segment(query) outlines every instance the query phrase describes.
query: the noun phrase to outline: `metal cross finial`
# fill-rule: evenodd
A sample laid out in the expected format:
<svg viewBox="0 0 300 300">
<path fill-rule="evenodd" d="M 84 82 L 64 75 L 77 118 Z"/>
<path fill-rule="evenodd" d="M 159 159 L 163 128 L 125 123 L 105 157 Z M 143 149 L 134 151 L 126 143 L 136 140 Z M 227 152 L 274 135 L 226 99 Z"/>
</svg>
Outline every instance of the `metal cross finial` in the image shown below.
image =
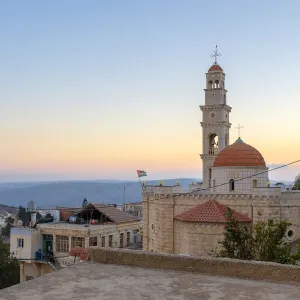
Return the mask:
<svg viewBox="0 0 300 300">
<path fill-rule="evenodd" d="M 221 56 L 221 53 L 218 52 L 217 45 L 216 45 L 215 49 L 214 54 L 210 54 L 212 55 L 210 56 L 215 58 L 214 64 L 217 64 L 217 57 Z"/>
<path fill-rule="evenodd" d="M 239 124 L 237 124 L 239 125 L 235 128 L 238 129 L 238 138 L 240 138 L 241 137 L 240 132 L 241 129 L 244 128 L 244 127 Z"/>
</svg>

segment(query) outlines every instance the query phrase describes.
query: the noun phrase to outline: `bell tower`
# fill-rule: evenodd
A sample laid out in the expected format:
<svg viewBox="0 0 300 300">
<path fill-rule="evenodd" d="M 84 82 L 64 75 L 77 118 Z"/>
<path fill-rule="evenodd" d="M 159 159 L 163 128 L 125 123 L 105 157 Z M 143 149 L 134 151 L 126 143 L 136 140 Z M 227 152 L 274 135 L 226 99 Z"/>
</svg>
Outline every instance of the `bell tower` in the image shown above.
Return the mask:
<svg viewBox="0 0 300 300">
<path fill-rule="evenodd" d="M 231 111 L 231 107 L 227 105 L 226 95 L 227 91 L 225 88 L 225 74 L 216 59 L 221 55 L 218 51 L 217 45 L 214 52 L 210 57 L 214 57 L 214 64 L 209 69 L 206 75 L 205 101 L 205 105 L 200 106 L 202 113 L 202 122 L 200 123 L 202 128 L 202 153 L 200 156 L 202 160 L 203 174 L 203 188 L 208 188 L 214 184 L 211 178 L 211 167 L 215 159 L 219 152 L 229 145 L 229 130 L 231 126 L 229 119 L 229 115 Z"/>
</svg>

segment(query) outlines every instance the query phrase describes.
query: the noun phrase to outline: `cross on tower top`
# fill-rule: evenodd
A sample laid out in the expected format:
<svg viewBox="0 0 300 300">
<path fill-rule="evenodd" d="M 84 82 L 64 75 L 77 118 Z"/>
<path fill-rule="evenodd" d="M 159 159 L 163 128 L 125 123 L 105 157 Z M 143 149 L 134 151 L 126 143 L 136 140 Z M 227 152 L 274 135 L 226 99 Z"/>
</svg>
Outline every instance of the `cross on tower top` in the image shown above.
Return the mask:
<svg viewBox="0 0 300 300">
<path fill-rule="evenodd" d="M 239 124 L 237 124 L 239 125 L 235 128 L 238 129 L 238 138 L 240 138 L 241 137 L 240 132 L 241 129 L 244 128 L 244 127 Z"/>
<path fill-rule="evenodd" d="M 216 58 L 215 59 L 214 64 L 217 64 L 217 57 L 221 56 L 221 53 L 218 52 L 217 45 L 216 45 L 214 53 L 209 56 Z"/>
</svg>

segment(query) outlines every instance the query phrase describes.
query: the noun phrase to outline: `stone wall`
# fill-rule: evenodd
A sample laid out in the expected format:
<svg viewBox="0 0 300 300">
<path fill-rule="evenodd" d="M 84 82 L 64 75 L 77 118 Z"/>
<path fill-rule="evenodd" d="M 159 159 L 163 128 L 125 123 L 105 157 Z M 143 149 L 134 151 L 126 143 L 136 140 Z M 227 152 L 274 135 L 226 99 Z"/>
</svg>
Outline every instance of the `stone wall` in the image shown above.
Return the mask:
<svg viewBox="0 0 300 300">
<path fill-rule="evenodd" d="M 210 255 L 219 249 L 219 243 L 217 243 L 223 239 L 224 224 L 210 223 L 183 222 L 175 219 L 174 229 L 175 233 L 175 246 L 174 253 L 180 254 L 199 255 Z"/>
<path fill-rule="evenodd" d="M 288 242 L 293 242 L 300 239 L 300 191 L 286 191 L 281 194 L 280 205 L 280 209 L 281 219 L 287 220 L 292 224 L 288 230 L 289 234 L 287 237 Z"/>
<path fill-rule="evenodd" d="M 89 248 L 88 260 L 93 262 L 122 265 L 128 265 L 134 267 L 161 269 L 168 269 L 181 271 L 196 272 L 212 275 L 216 275 L 243 278 L 258 280 L 268 280 L 280 282 L 289 282 L 300 283 L 300 267 L 298 266 L 286 265 L 263 262 L 247 261 L 219 258 L 195 256 L 176 255 L 172 254 L 159 254 L 151 252 L 141 251 L 110 249 L 91 247 L 93 248 Z"/>
<path fill-rule="evenodd" d="M 38 262 L 27 262 L 21 261 L 20 264 L 20 282 L 22 282 L 28 280 L 28 278 L 34 278 L 50 273 L 54 271 L 52 267 L 46 263 Z"/>
<path fill-rule="evenodd" d="M 176 226 L 174 220 L 174 216 L 213 199 L 237 211 L 247 215 L 256 223 L 259 220 L 276 219 L 280 219 L 281 215 L 280 202 L 280 195 L 276 192 L 271 195 L 231 194 L 205 194 L 197 192 L 186 194 L 156 194 L 143 192 L 143 199 L 144 214 L 143 223 L 143 249 L 147 251 L 170 253 L 175 253 L 204 255 L 210 251 L 216 246 L 221 234 L 220 228 L 216 232 L 216 227 L 199 225 L 203 230 L 201 232 L 193 233 L 193 227 L 190 234 L 187 229 L 181 230 L 180 226 Z M 203 237 L 202 242 L 196 240 L 203 235 L 208 235 L 208 237 Z M 195 252 L 197 249 L 203 249 L 203 252 Z M 193 244 L 189 248 L 189 240 Z M 299 215 L 294 211 L 295 218 Z M 202 247 L 198 244 L 202 244 Z"/>
</svg>

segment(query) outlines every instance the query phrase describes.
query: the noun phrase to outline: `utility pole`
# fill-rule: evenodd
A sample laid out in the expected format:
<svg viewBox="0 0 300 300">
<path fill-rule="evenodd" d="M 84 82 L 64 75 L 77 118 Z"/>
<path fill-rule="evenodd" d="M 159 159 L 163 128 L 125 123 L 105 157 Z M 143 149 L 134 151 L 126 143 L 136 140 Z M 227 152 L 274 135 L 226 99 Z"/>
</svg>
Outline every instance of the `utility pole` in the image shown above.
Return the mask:
<svg viewBox="0 0 300 300">
<path fill-rule="evenodd" d="M 125 207 L 126 197 L 126 185 L 124 181 L 124 194 L 123 199 L 124 197 L 123 201 L 124 201 L 123 211 L 125 211 Z"/>
</svg>

